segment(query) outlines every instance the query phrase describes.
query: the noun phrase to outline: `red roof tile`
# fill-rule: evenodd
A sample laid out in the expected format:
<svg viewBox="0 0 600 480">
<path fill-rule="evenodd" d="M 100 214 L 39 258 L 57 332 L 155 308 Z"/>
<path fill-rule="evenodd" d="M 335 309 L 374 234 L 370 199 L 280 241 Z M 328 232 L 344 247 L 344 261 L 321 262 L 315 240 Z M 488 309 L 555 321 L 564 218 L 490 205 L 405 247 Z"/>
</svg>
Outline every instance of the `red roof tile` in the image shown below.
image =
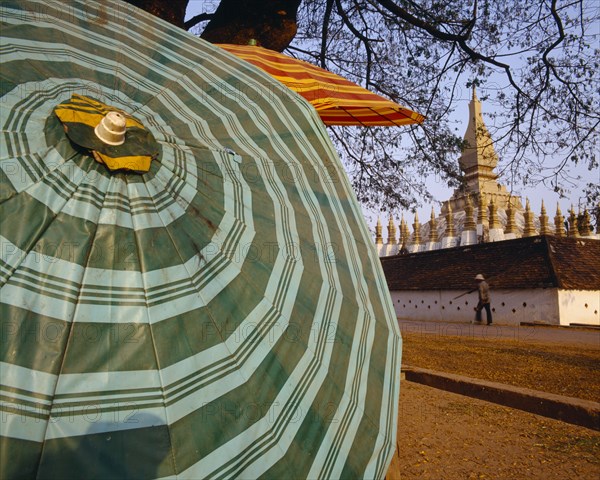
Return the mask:
<svg viewBox="0 0 600 480">
<path fill-rule="evenodd" d="M 483 274 L 492 288 L 513 288 L 520 289 L 557 287 L 563 289 L 586 290 L 600 290 L 600 241 L 586 238 L 563 238 L 551 236 L 538 236 L 410 254 L 380 258 L 390 290 L 415 290 L 466 289 L 475 287 L 474 276 L 479 273 Z"/>
</svg>

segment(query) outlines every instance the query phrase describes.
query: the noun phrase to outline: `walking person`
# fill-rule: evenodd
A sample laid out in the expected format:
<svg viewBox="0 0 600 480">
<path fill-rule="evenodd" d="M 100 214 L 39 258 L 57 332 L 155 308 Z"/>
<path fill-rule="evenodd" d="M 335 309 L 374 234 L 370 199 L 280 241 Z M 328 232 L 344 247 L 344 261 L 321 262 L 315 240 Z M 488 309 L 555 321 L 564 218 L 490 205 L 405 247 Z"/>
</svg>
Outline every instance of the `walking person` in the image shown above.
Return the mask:
<svg viewBox="0 0 600 480">
<path fill-rule="evenodd" d="M 489 286 L 485 280 L 484 276 L 481 274 L 477 274 L 475 279 L 478 283 L 478 296 L 479 300 L 476 309 L 476 321 L 481 322 L 481 312 L 485 307 L 486 313 L 487 325 L 492 325 L 492 315 L 490 305 L 490 297 Z"/>
</svg>

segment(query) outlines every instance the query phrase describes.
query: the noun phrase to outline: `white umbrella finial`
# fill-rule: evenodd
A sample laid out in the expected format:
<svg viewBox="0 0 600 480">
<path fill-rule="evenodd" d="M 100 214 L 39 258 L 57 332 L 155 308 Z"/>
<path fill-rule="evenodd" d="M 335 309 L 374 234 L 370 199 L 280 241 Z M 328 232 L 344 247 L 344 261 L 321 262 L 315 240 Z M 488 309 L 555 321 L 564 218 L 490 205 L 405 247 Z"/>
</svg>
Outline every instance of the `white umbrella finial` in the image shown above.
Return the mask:
<svg viewBox="0 0 600 480">
<path fill-rule="evenodd" d="M 112 111 L 114 112 L 109 112 L 95 128 L 95 135 L 104 143 L 110 145 L 121 145 L 125 142 L 126 122 L 125 116 L 118 112 Z"/>
</svg>

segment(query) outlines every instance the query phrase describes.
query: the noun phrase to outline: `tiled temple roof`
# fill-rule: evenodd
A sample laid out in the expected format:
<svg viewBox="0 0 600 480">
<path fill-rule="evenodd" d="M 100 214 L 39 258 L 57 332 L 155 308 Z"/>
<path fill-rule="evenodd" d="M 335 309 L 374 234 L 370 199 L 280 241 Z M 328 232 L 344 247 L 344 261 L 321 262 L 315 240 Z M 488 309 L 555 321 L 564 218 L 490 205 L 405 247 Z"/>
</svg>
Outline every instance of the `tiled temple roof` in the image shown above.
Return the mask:
<svg viewBox="0 0 600 480">
<path fill-rule="evenodd" d="M 557 287 L 562 289 L 585 290 L 600 290 L 600 240 L 585 238 L 565 238 L 550 236 L 535 236 L 489 243 L 485 243 L 432 251 L 380 258 L 390 291 L 409 290 L 468 289 L 475 287 L 474 276 L 479 273 L 483 274 L 492 288 L 520 289 Z"/>
</svg>

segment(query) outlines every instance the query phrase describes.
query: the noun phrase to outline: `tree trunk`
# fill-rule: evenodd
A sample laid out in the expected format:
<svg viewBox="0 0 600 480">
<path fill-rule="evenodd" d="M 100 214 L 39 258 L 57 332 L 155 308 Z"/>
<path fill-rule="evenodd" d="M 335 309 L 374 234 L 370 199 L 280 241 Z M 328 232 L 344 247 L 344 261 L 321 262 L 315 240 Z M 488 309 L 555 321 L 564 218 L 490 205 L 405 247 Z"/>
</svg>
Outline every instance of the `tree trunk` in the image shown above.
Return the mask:
<svg viewBox="0 0 600 480">
<path fill-rule="evenodd" d="M 222 0 L 219 5 L 213 17 L 204 30 L 200 37 L 213 43 L 229 43 L 246 45 L 252 39 L 256 40 L 257 44 L 267 48 L 281 52 L 287 47 L 297 32 L 296 17 L 301 0 Z"/>
<path fill-rule="evenodd" d="M 297 28 L 296 21 L 297 13 L 301 0 L 221 0 L 212 18 L 206 26 L 201 37 L 212 43 L 248 44 L 251 39 L 256 40 L 257 44 L 267 48 L 281 52 L 290 44 L 296 34 Z M 185 13 L 189 0 L 124 0 L 138 7 L 179 27 L 184 28 Z M 209 14 L 214 12 L 205 12 Z"/>
<path fill-rule="evenodd" d="M 152 14 L 167 21 L 168 22 L 179 27 L 183 28 L 184 24 L 185 14 L 189 0 L 126 0 L 127 2 Z"/>
</svg>

